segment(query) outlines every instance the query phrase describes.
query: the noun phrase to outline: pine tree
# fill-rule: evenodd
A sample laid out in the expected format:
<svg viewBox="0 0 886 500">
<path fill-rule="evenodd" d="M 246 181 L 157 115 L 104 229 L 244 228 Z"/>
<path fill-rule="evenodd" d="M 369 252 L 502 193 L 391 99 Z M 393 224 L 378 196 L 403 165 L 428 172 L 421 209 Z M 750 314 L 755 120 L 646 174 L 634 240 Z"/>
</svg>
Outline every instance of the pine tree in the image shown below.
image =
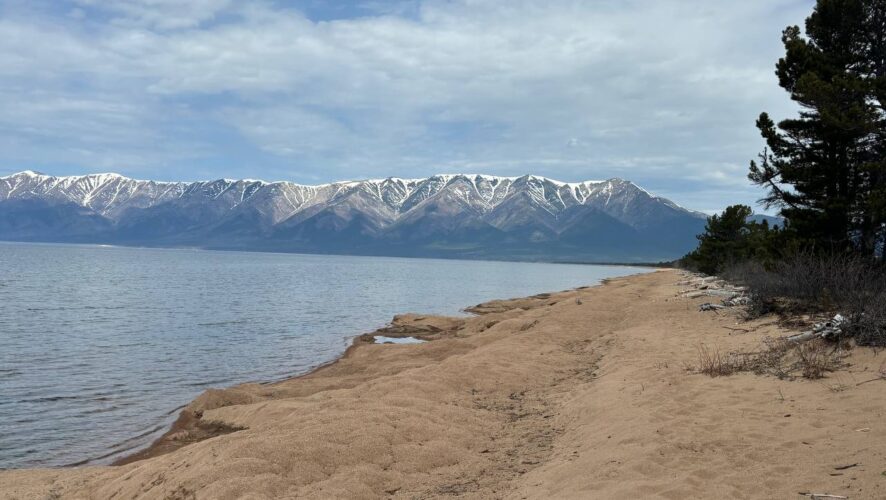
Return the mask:
<svg viewBox="0 0 886 500">
<path fill-rule="evenodd" d="M 872 234 L 875 241 L 867 242 L 868 246 L 874 245 L 875 250 L 879 249 L 881 259 L 886 260 L 886 253 L 883 248 L 886 241 L 886 0 L 875 2 L 867 2 L 866 25 L 863 36 L 871 56 L 864 71 L 871 82 L 870 101 L 879 114 L 879 123 L 873 152 L 867 166 L 870 177 L 870 191 L 868 203 Z"/>
<path fill-rule="evenodd" d="M 753 213 L 750 207 L 743 205 L 734 205 L 726 208 L 722 214 L 715 214 L 708 218 L 704 233 L 697 236 L 699 245 L 697 249 L 683 257 L 682 264 L 708 274 L 716 274 L 731 265 L 753 259 L 759 261 L 764 261 L 770 257 L 771 251 L 780 232 L 776 229 L 771 229 L 766 221 L 759 223 L 748 220 Z"/>
<path fill-rule="evenodd" d="M 884 112 L 886 89 L 886 0 L 818 0 L 815 10 L 805 23 L 805 38 L 797 26 L 785 28 L 782 38 L 786 53 L 775 66 L 779 83 L 801 107 L 799 118 L 785 119 L 777 124 L 763 112 L 756 123 L 769 148 L 760 155 L 760 163 L 751 162 L 749 178 L 769 191 L 762 202 L 780 208 L 796 237 L 808 247 L 829 249 L 856 249 L 872 254 L 886 219 L 886 172 L 883 161 L 886 138 Z"/>
</svg>

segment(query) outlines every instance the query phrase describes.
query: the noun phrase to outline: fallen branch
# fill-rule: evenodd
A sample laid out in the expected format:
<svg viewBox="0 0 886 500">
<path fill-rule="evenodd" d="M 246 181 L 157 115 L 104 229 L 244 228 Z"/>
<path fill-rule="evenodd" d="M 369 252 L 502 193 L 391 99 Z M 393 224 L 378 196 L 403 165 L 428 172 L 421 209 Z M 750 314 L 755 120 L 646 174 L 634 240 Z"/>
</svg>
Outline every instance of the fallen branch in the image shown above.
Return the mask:
<svg viewBox="0 0 886 500">
<path fill-rule="evenodd" d="M 699 310 L 702 311 L 714 311 L 722 309 L 726 309 L 726 306 L 709 303 L 704 303 L 699 306 Z"/>
<path fill-rule="evenodd" d="M 748 333 L 752 330 L 741 328 L 736 328 L 725 326 L 723 327 L 729 330 L 745 332 L 746 333 Z"/>
<path fill-rule="evenodd" d="M 860 382 L 855 385 L 858 386 L 875 381 L 886 380 L 886 376 L 881 376 L 876 378 Z"/>
<path fill-rule="evenodd" d="M 840 466 L 836 466 L 835 465 L 834 470 L 844 470 L 855 467 L 861 465 L 860 463 L 852 463 L 854 464 L 849 464 Z"/>
<path fill-rule="evenodd" d="M 811 331 L 803 332 L 803 333 L 790 336 L 786 338 L 787 341 L 796 343 L 800 342 L 804 342 L 810 340 L 823 336 L 821 332 L 818 332 L 813 330 Z"/>
<path fill-rule="evenodd" d="M 834 495 L 830 494 L 819 493 L 799 492 L 800 495 L 809 497 L 814 500 L 819 499 L 849 499 L 845 496 Z"/>
</svg>

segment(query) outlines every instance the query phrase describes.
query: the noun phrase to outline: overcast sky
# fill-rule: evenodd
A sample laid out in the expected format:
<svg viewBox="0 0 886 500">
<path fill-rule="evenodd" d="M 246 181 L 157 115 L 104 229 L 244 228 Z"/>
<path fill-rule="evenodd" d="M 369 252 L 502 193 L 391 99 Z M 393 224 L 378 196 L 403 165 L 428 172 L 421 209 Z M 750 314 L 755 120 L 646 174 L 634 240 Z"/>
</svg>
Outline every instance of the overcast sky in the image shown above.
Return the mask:
<svg viewBox="0 0 886 500">
<path fill-rule="evenodd" d="M 710 212 L 735 202 L 753 203 L 762 193 L 746 182 L 747 163 L 764 147 L 753 123 L 763 109 L 783 118 L 794 110 L 772 72 L 781 53 L 780 32 L 788 24 L 802 24 L 815 0 L 535 0 L 242 1 L 216 0 L 0 0 L 0 175 L 28 169 L 59 175 L 112 171 L 139 178 L 190 180 L 230 177 L 318 183 L 335 180 L 463 172 L 508 175 L 536 174 L 569 181 L 623 177 L 688 207 Z"/>
</svg>

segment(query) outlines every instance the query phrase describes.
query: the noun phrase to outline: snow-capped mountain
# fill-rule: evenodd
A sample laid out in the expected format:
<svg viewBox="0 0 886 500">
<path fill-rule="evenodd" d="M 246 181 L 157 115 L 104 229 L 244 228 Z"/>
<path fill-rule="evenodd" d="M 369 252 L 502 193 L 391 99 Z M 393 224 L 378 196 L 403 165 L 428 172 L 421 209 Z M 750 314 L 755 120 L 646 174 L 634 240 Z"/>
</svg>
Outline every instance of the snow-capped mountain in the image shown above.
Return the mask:
<svg viewBox="0 0 886 500">
<path fill-rule="evenodd" d="M 416 179 L 389 178 L 308 186 L 287 182 L 224 179 L 195 182 L 162 182 L 137 180 L 113 174 L 55 177 L 27 171 L 0 178 L 0 240 L 61 241 L 333 253 L 632 261 L 675 257 L 692 248 L 706 216 L 652 195 L 631 182 L 619 179 L 566 183 L 537 176 L 509 177 L 458 174 Z"/>
</svg>

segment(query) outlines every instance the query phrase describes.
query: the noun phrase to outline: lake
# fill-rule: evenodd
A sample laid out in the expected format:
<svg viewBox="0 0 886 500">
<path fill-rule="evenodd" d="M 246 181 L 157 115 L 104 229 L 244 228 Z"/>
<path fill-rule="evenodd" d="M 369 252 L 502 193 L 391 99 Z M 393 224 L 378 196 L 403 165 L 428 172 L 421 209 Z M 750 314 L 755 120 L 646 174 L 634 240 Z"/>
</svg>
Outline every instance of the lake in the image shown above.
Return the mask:
<svg viewBox="0 0 886 500">
<path fill-rule="evenodd" d="M 385 325 L 395 313 L 413 312 L 458 315 L 464 307 L 492 299 L 515 297 L 597 284 L 600 280 L 649 270 L 628 267 L 477 261 L 338 256 L 11 243 L 0 243 L 0 469 L 110 462 L 152 442 L 173 422 L 180 408 L 209 387 L 224 387 L 247 381 L 271 381 L 303 373 L 342 354 L 353 337 Z"/>
</svg>

